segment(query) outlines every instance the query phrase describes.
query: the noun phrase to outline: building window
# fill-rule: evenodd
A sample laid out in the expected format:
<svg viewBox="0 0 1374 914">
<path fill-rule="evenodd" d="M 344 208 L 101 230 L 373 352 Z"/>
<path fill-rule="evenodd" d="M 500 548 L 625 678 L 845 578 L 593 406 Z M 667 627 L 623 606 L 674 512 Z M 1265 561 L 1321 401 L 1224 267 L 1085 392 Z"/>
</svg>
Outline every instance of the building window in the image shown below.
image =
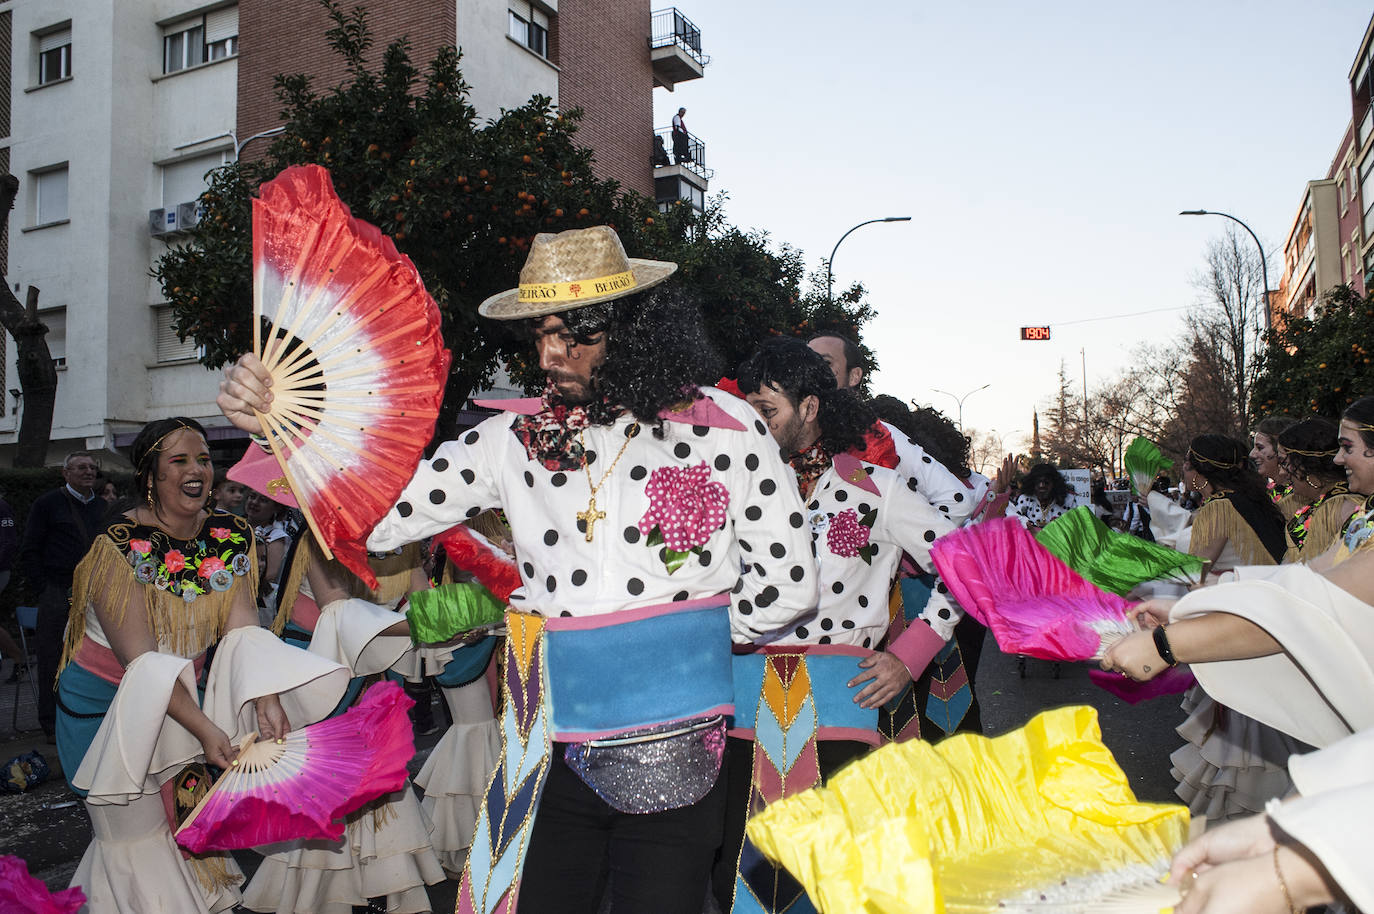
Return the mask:
<svg viewBox="0 0 1374 914">
<path fill-rule="evenodd" d="M 174 327 L 175 313 L 171 305 L 154 306 L 156 351 L 156 361 L 160 364 L 189 361 L 198 358 L 200 354 L 199 348 L 191 338 L 185 341 L 180 340 Z"/>
<path fill-rule="evenodd" d="M 227 150 L 165 164 L 161 166 L 162 189 L 161 206 L 165 208 L 173 208 L 182 203 L 197 201 L 207 187 L 206 175 L 211 170 L 227 163 L 231 157 Z"/>
<path fill-rule="evenodd" d="M 531 7 L 528 18 L 519 14 L 513 10 L 508 10 L 508 33 L 511 38 L 540 56 L 547 58 L 548 45 L 547 18 L 538 10 Z"/>
<path fill-rule="evenodd" d="M 64 221 L 68 219 L 68 169 L 65 165 L 37 172 L 30 172 L 31 183 L 34 189 L 34 215 L 33 224 L 40 226 Z"/>
<path fill-rule="evenodd" d="M 66 307 L 57 308 L 39 311 L 39 321 L 49 329 L 45 337 L 51 357 L 57 370 L 65 370 L 67 366 L 66 339 Z"/>
<path fill-rule="evenodd" d="M 204 63 L 236 56 L 238 48 L 238 6 L 230 6 L 191 18 L 178 20 L 163 28 L 163 74 L 175 72 Z"/>
<path fill-rule="evenodd" d="M 204 32 L 202 23 L 198 22 L 194 25 L 163 36 L 163 46 L 164 59 L 162 72 L 170 73 L 203 63 L 205 59 Z"/>
<path fill-rule="evenodd" d="M 37 36 L 38 46 L 38 85 L 44 85 L 71 77 L 71 28 L 66 27 Z"/>
</svg>

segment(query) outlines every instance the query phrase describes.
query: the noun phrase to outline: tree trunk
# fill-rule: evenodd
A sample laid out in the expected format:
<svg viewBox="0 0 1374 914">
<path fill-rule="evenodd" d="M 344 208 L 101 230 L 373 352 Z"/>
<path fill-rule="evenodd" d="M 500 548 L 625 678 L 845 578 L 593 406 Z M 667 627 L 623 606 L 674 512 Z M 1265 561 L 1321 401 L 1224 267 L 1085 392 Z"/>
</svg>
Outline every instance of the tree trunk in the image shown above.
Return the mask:
<svg viewBox="0 0 1374 914">
<path fill-rule="evenodd" d="M 58 381 L 56 367 L 46 341 L 47 327 L 40 322 L 37 315 L 38 289 L 31 286 L 27 288 L 27 305 L 21 305 L 6 281 L 0 297 L 0 323 L 16 342 L 17 371 L 23 410 L 14 465 L 36 467 L 44 466 L 50 436 Z M 7 232 L 8 215 L 14 204 L 19 185 L 18 178 L 6 174 L 0 181 L 0 213 L 5 213 L 5 224 L 0 227 L 0 232 Z M 0 390 L 0 397 L 8 392 Z"/>
</svg>

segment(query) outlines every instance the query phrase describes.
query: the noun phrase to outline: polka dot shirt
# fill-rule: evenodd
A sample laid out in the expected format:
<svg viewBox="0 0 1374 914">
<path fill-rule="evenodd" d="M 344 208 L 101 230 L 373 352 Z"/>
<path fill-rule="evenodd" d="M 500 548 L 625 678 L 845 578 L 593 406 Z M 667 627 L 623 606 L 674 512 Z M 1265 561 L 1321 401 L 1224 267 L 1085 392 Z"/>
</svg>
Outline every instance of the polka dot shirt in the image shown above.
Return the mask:
<svg viewBox="0 0 1374 914">
<path fill-rule="evenodd" d="M 422 462 L 398 502 L 369 536 L 368 548 L 382 550 L 438 533 L 489 508 L 503 508 L 510 522 L 522 585 L 510 596 L 513 607 L 550 616 L 602 614 L 624 609 L 729 594 L 733 640 L 746 644 L 784 629 L 816 604 L 817 582 L 810 532 L 790 468 L 782 461 L 775 441 L 748 403 L 712 388 L 702 391 L 743 426 L 743 430 L 665 422 L 662 440 L 647 426 L 631 438 L 632 421 L 627 415 L 610 426 L 590 426 L 584 433 L 591 482 L 600 484 L 596 495 L 597 509 L 607 514 L 593 523 L 591 543 L 578 513 L 587 511 L 590 488 L 586 471 L 550 471 L 529 457 L 511 429 L 515 413 L 501 413 L 439 447 L 433 459 Z M 722 522 L 705 543 L 671 574 L 666 567 L 664 545 L 652 545 L 638 524 L 649 509 L 648 481 L 656 468 L 693 468 L 705 463 L 710 481 L 723 485 L 729 497 Z"/>
</svg>

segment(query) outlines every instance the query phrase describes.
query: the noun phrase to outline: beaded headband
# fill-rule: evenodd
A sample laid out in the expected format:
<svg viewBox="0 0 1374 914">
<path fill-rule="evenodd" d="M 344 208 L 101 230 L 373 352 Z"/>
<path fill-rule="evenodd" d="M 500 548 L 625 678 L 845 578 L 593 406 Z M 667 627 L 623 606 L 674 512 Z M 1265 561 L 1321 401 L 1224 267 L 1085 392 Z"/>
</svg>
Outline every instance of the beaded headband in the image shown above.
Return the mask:
<svg viewBox="0 0 1374 914">
<path fill-rule="evenodd" d="M 1193 464 L 1201 463 L 1209 465 L 1216 468 L 1226 470 L 1239 468 L 1242 464 L 1238 461 L 1234 462 L 1223 462 L 1211 459 L 1201 455 L 1192 449 L 1187 452 L 1187 460 Z"/>
<path fill-rule="evenodd" d="M 191 426 L 184 424 L 179 424 L 159 437 L 145 453 L 140 461 L 140 469 L 149 457 L 158 453 L 161 445 L 171 435 L 184 430 L 188 430 L 200 434 L 196 429 Z"/>
<path fill-rule="evenodd" d="M 1303 450 L 1295 448 L 1285 447 L 1283 449 L 1286 454 L 1292 454 L 1310 457 L 1333 457 L 1338 453 L 1338 449 L 1334 448 L 1327 450 Z"/>
</svg>

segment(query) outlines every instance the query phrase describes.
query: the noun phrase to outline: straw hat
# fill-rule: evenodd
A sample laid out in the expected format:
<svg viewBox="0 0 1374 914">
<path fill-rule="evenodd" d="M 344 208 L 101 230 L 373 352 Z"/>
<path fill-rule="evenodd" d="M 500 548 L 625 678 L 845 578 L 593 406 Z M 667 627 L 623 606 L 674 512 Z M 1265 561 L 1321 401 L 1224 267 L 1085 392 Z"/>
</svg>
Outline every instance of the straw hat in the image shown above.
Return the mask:
<svg viewBox="0 0 1374 914">
<path fill-rule="evenodd" d="M 647 289 L 667 279 L 678 268 L 676 263 L 628 258 L 615 231 L 606 225 L 551 234 L 536 234 L 521 274 L 519 287 L 487 298 L 478 309 L 480 314 L 493 319 L 510 320 L 543 316 L 614 299 Z"/>
</svg>

